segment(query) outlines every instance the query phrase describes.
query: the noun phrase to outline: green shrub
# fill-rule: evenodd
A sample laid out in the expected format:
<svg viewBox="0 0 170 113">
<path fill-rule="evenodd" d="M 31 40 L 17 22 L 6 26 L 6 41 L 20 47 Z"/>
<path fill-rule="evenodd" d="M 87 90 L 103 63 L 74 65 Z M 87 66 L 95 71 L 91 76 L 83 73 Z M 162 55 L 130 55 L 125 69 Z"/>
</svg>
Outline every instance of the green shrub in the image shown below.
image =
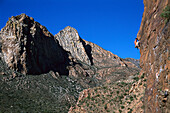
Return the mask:
<svg viewBox="0 0 170 113">
<path fill-rule="evenodd" d="M 107 109 L 107 105 L 106 103 L 104 108 Z"/>
<path fill-rule="evenodd" d="M 144 74 L 139 78 L 143 79 L 144 78 Z"/>
<path fill-rule="evenodd" d="M 107 89 L 106 85 L 105 87 L 104 85 L 103 89 Z"/>
<path fill-rule="evenodd" d="M 110 112 L 110 110 L 107 110 L 107 112 Z"/>
<path fill-rule="evenodd" d="M 120 83 L 123 85 L 127 85 L 127 83 L 123 82 Z"/>
<path fill-rule="evenodd" d="M 134 98 L 138 99 L 136 97 L 138 96 L 134 95 Z"/>
<path fill-rule="evenodd" d="M 124 98 L 122 94 L 120 97 L 119 95 L 119 100 L 123 99 Z"/>
<path fill-rule="evenodd" d="M 165 23 L 169 22 L 170 18 L 170 6 L 166 6 L 163 10 L 162 14 L 161 12 L 161 17 L 164 18 L 165 18 Z"/>
<path fill-rule="evenodd" d="M 92 106 L 90 106 L 90 109 L 92 109 Z"/>
<path fill-rule="evenodd" d="M 141 108 L 144 109 L 144 105 L 142 105 Z"/>
<path fill-rule="evenodd" d="M 140 82 L 139 85 L 142 85 L 142 82 Z"/>
<path fill-rule="evenodd" d="M 146 84 L 143 85 L 146 87 Z"/>
<path fill-rule="evenodd" d="M 134 100 L 132 96 L 130 96 L 130 101 L 133 101 Z"/>
<path fill-rule="evenodd" d="M 125 92 L 129 92 L 128 88 L 127 90 L 126 88 Z"/>
<path fill-rule="evenodd" d="M 100 97 L 99 93 L 98 95 L 97 93 L 96 97 Z"/>
<path fill-rule="evenodd" d="M 93 102 L 95 100 L 93 96 L 91 99 Z"/>
<path fill-rule="evenodd" d="M 131 102 L 126 102 L 129 104 L 131 104 Z"/>
<path fill-rule="evenodd" d="M 131 108 L 129 112 L 128 110 L 128 113 L 132 113 L 133 110 Z"/>
<path fill-rule="evenodd" d="M 90 95 L 89 96 L 88 94 L 87 99 L 90 99 Z"/>
<path fill-rule="evenodd" d="M 102 100 L 103 105 L 105 101 L 106 100 Z"/>
<path fill-rule="evenodd" d="M 126 107 L 122 106 L 121 105 L 121 109 L 124 109 Z"/>
<path fill-rule="evenodd" d="M 139 79 L 139 77 L 134 77 L 133 79 L 136 81 L 140 80 Z"/>
</svg>

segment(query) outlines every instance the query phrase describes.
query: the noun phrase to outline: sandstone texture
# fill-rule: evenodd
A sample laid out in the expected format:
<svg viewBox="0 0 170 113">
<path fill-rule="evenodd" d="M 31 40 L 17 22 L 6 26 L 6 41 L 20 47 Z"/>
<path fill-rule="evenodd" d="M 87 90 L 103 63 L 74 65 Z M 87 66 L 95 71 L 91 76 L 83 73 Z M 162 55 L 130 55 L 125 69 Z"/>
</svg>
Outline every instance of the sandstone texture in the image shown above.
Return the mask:
<svg viewBox="0 0 170 113">
<path fill-rule="evenodd" d="M 170 75 L 169 71 L 170 67 L 169 55 L 170 29 L 170 21 L 168 21 L 160 16 L 160 15 L 165 12 L 163 11 L 165 7 L 169 6 L 170 8 L 170 1 L 168 0 L 144 0 L 144 11 L 141 25 L 137 37 L 140 41 L 140 55 L 141 53 L 140 61 L 140 65 L 143 71 L 146 73 L 147 77 L 147 86 L 145 94 L 145 112 L 148 113 L 155 113 L 153 112 L 162 113 L 168 113 L 170 110 L 170 83 Z M 168 93 L 168 95 L 165 94 Z"/>
</svg>

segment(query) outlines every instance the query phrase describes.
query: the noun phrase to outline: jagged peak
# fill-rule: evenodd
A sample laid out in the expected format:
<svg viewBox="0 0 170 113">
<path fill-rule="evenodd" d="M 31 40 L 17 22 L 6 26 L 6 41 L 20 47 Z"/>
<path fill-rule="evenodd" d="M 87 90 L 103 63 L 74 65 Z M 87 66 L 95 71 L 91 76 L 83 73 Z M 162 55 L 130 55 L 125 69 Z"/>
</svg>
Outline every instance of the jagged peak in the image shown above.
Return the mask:
<svg viewBox="0 0 170 113">
<path fill-rule="evenodd" d="M 29 19 L 33 21 L 35 20 L 31 17 L 30 17 L 24 13 L 21 14 L 16 16 L 12 16 L 11 19 L 10 17 L 8 23 L 9 21 L 16 22 L 20 22 L 26 19 Z"/>
<path fill-rule="evenodd" d="M 45 26 L 42 25 L 38 22 L 34 20 L 34 18 L 29 16 L 24 13 L 21 14 L 16 16 L 11 16 L 13 17 L 9 18 L 8 23 L 7 21 L 6 26 L 4 26 L 1 30 L 1 31 L 5 31 L 10 29 L 14 27 L 14 26 L 18 26 L 16 25 L 21 26 L 19 25 L 23 26 L 22 25 L 25 27 L 26 26 L 32 27 L 33 26 L 39 26 L 44 32 L 46 34 L 50 36 L 53 36 L 48 30 Z M 12 27 L 10 27 L 11 25 Z"/>
<path fill-rule="evenodd" d="M 55 35 L 56 39 L 58 37 L 62 38 L 59 36 L 64 34 L 65 36 L 67 34 L 68 35 L 67 38 L 72 38 L 72 39 L 76 38 L 76 39 L 80 40 L 80 37 L 77 30 L 74 28 L 70 26 L 68 26 L 63 29 L 64 30 L 58 31 L 60 32 Z M 72 35 L 72 36 L 71 37 L 71 35 Z"/>
<path fill-rule="evenodd" d="M 71 30 L 69 29 L 74 30 L 78 31 L 76 29 L 70 26 L 68 26 L 63 29 L 65 30 Z"/>
<path fill-rule="evenodd" d="M 77 33 L 78 35 L 78 31 L 74 28 L 70 26 L 65 27 L 64 29 L 59 32 L 60 33 L 64 31 L 65 32 Z"/>
</svg>

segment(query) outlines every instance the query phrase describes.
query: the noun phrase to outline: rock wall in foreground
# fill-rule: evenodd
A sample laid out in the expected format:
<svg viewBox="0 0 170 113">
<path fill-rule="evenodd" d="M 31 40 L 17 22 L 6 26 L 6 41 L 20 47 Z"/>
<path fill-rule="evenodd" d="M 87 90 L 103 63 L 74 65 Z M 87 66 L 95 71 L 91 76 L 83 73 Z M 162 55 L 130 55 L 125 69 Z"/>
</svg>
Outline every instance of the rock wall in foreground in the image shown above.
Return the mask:
<svg viewBox="0 0 170 113">
<path fill-rule="evenodd" d="M 170 92 L 168 91 L 168 96 L 164 94 L 166 94 L 166 90 L 170 89 L 170 72 L 169 74 L 170 64 L 169 57 L 170 57 L 169 53 L 170 37 L 170 22 L 166 23 L 164 18 L 160 16 L 166 6 L 170 6 L 170 4 L 169 0 L 144 0 L 144 11 L 141 25 L 137 36 L 141 43 L 140 51 L 141 55 L 140 60 L 140 65 L 143 71 L 146 73 L 147 77 L 147 86 L 145 94 L 145 109 L 146 113 L 152 113 L 156 112 L 159 113 L 164 112 L 168 113 L 169 110 L 170 112 Z"/>
</svg>

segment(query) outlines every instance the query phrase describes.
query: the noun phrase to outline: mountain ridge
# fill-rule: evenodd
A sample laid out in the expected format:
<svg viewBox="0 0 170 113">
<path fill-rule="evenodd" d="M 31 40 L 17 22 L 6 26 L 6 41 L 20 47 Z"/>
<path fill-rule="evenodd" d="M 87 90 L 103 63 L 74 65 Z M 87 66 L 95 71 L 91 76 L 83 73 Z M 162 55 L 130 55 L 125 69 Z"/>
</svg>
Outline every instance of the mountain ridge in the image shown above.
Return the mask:
<svg viewBox="0 0 170 113">
<path fill-rule="evenodd" d="M 5 27 L 1 29 L 0 40 L 1 49 L 0 70 L 0 84 L 4 86 L 1 88 L 2 92 L 0 92 L 0 97 L 3 99 L 0 101 L 2 112 L 11 111 L 13 110 L 17 112 L 23 111 L 28 112 L 31 102 L 33 102 L 31 106 L 37 111 L 43 112 L 47 110 L 51 111 L 60 112 L 68 112 L 70 107 L 76 104 L 78 97 L 79 93 L 85 89 L 97 87 L 111 83 L 113 83 L 119 80 L 126 79 L 130 76 L 134 75 L 140 71 L 140 68 L 134 63 L 130 61 L 121 58 L 93 43 L 85 40 L 80 37 L 76 29 L 69 26 L 65 28 L 55 35 L 53 35 L 43 26 L 32 18 L 24 14 L 16 16 L 12 16 L 8 21 Z M 48 104 L 47 107 L 43 107 L 47 104 L 38 97 L 41 95 L 45 98 L 47 94 L 50 99 L 46 98 Z M 55 106 L 51 100 L 55 100 L 56 105 Z M 5 106 L 7 106 L 10 108 L 5 111 Z M 11 99 L 10 103 L 6 102 L 6 100 Z M 23 91 L 22 95 L 17 94 Z M 10 89 L 8 94 L 6 89 Z M 26 104 L 21 102 L 26 101 Z M 4 101 L 7 103 L 3 105 Z M 40 106 L 43 109 L 39 109 Z M 16 106 L 14 107 L 9 107 L 11 106 Z M 34 88 L 35 90 L 31 89 Z"/>
</svg>

